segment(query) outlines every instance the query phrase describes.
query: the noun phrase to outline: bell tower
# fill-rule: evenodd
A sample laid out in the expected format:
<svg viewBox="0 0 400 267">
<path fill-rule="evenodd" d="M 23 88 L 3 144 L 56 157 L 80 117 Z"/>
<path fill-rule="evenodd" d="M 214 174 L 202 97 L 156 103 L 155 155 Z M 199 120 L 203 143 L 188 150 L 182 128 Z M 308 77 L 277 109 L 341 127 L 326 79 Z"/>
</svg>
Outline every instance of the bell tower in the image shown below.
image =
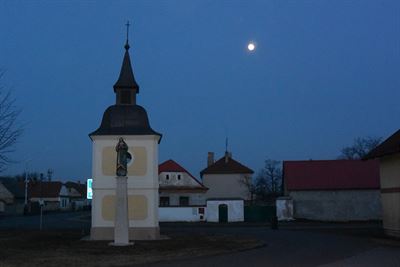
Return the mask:
<svg viewBox="0 0 400 267">
<path fill-rule="evenodd" d="M 93 185 L 91 240 L 113 240 L 114 234 L 115 203 L 116 199 L 115 192 L 116 184 L 115 180 L 117 153 L 114 147 L 122 136 L 128 146 L 128 163 L 127 168 L 128 200 L 129 234 L 129 240 L 150 240 L 159 238 L 158 204 L 159 200 L 158 193 L 158 145 L 161 139 L 162 135 L 151 128 L 146 110 L 137 104 L 136 96 L 139 92 L 139 86 L 135 79 L 129 53 L 128 28 L 130 23 L 127 23 L 127 38 L 125 46 L 125 52 L 118 80 L 113 86 L 116 96 L 115 104 L 108 107 L 104 113 L 100 127 L 89 135 L 92 141 L 92 171 Z"/>
</svg>

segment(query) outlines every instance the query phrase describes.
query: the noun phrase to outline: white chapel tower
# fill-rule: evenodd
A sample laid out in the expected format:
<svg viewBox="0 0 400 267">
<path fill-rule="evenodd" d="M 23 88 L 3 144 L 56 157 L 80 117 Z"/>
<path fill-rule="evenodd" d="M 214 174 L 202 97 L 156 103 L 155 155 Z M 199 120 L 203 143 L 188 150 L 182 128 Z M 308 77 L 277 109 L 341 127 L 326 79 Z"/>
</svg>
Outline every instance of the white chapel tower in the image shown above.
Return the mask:
<svg viewBox="0 0 400 267">
<path fill-rule="evenodd" d="M 127 167 L 128 185 L 129 239 L 159 239 L 158 202 L 158 190 L 159 186 L 158 177 L 158 145 L 162 135 L 153 130 L 150 126 L 146 110 L 142 107 L 136 104 L 136 96 L 139 92 L 139 87 L 135 80 L 132 69 L 129 52 L 128 39 L 125 46 L 125 53 L 119 77 L 113 88 L 116 95 L 116 104 L 108 107 L 104 113 L 100 127 L 89 135 L 93 143 L 92 160 L 93 195 L 92 204 L 91 240 L 114 240 L 114 231 L 116 172 L 117 153 L 115 148 L 121 136 L 128 145 L 128 151 L 130 160 Z"/>
</svg>

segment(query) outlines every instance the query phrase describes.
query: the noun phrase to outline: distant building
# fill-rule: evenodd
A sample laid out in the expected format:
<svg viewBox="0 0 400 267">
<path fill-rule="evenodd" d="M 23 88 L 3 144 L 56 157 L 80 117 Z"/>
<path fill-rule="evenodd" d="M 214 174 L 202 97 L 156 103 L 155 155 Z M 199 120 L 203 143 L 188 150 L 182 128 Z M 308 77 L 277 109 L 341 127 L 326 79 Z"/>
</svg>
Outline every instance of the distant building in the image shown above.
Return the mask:
<svg viewBox="0 0 400 267">
<path fill-rule="evenodd" d="M 159 165 L 159 196 L 160 200 L 159 204 L 161 207 L 172 206 L 205 206 L 205 194 L 208 189 L 183 167 L 174 161 L 170 159 Z"/>
<path fill-rule="evenodd" d="M 68 191 L 66 186 L 62 182 L 56 181 L 30 181 L 28 187 L 28 196 L 30 204 L 31 211 L 36 210 L 41 201 L 45 202 L 42 210 L 47 211 L 66 210 L 70 209 L 70 200 Z"/>
<path fill-rule="evenodd" d="M 0 178 L 0 215 L 20 215 L 24 213 L 25 193 L 23 189 L 19 187 L 17 180 L 12 178 Z"/>
<path fill-rule="evenodd" d="M 381 196 L 383 211 L 383 227 L 386 234 L 397 237 L 400 237 L 400 130 L 399 130 L 388 138 L 366 156 L 366 159 L 370 159 L 379 158 L 380 166 L 380 174 Z"/>
<path fill-rule="evenodd" d="M 246 185 L 246 181 L 250 180 L 254 170 L 252 170 L 232 158 L 232 154 L 226 151 L 224 156 L 218 160 L 214 162 L 214 152 L 208 152 L 207 167 L 200 172 L 204 185 L 209 189 L 206 194 L 206 199 L 236 199 L 250 200 L 251 196 L 248 188 Z"/>
<path fill-rule="evenodd" d="M 68 193 L 69 201 L 69 209 L 74 210 L 80 210 L 88 208 L 90 205 L 90 200 L 87 199 L 87 195 L 86 190 L 87 192 L 87 186 L 86 184 L 82 184 L 79 182 L 66 182 L 65 185 L 67 189 Z"/>
<path fill-rule="evenodd" d="M 332 221 L 375 220 L 381 219 L 381 208 L 379 188 L 379 163 L 377 160 L 366 162 L 359 160 L 310 160 L 306 161 L 283 161 L 283 178 L 285 194 L 293 199 L 294 209 L 294 217 L 313 220 Z"/>
</svg>

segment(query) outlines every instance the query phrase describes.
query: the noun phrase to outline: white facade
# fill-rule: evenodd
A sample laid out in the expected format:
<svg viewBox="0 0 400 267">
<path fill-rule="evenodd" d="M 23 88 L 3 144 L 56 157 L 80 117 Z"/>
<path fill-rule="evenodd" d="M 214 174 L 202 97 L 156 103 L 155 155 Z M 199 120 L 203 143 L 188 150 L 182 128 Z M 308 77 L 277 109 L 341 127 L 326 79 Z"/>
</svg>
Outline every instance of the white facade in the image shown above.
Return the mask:
<svg viewBox="0 0 400 267">
<path fill-rule="evenodd" d="M 235 174 L 204 174 L 202 178 L 203 178 L 203 185 L 210 189 L 206 192 L 206 199 L 215 198 L 240 198 L 246 200 L 250 200 L 250 193 L 248 187 L 246 187 L 245 182 L 247 179 L 251 179 L 251 174 L 244 174 L 239 173 Z"/>
<path fill-rule="evenodd" d="M 244 201 L 242 200 L 207 200 L 207 202 L 206 217 L 208 222 L 219 222 L 219 209 L 220 205 L 226 205 L 228 209 L 228 222 L 243 222 L 244 220 Z"/>
<path fill-rule="evenodd" d="M 280 197 L 276 199 L 276 215 L 279 221 L 287 221 L 294 220 L 293 215 L 294 214 L 293 201 L 290 197 Z"/>
<path fill-rule="evenodd" d="M 205 197 L 206 187 L 202 184 L 193 176 L 177 163 L 172 160 L 164 161 L 159 167 L 160 201 L 160 207 L 175 206 L 206 206 Z"/>
<path fill-rule="evenodd" d="M 294 209 L 294 218 L 324 221 L 357 221 L 378 220 L 382 220 L 382 210 L 379 190 L 365 190 L 324 190 L 302 191 L 290 191 L 289 196 L 293 199 Z"/>
<path fill-rule="evenodd" d="M 159 218 L 160 222 L 195 222 L 204 221 L 205 219 L 205 213 L 204 215 L 206 208 L 204 207 L 160 207 L 159 210 Z"/>
<path fill-rule="evenodd" d="M 154 239 L 159 238 L 158 202 L 159 198 L 158 191 L 159 187 L 158 174 L 158 146 L 159 136 L 155 135 L 150 135 L 120 136 L 110 135 L 108 136 L 92 136 L 93 144 L 93 164 L 92 175 L 93 179 L 92 220 L 91 239 L 98 240 L 112 240 L 114 227 L 116 174 L 115 175 L 117 154 L 115 147 L 120 137 L 122 137 L 128 146 L 128 153 L 132 154 L 132 159 L 128 166 L 128 195 L 129 231 L 130 239 Z"/>
</svg>

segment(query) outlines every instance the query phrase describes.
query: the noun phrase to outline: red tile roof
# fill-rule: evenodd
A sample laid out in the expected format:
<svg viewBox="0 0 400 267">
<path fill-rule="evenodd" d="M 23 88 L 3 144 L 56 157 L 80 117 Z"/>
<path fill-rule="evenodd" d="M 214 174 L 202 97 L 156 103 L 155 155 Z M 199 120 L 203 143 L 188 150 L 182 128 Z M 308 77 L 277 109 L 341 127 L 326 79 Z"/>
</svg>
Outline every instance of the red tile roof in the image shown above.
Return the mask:
<svg viewBox="0 0 400 267">
<path fill-rule="evenodd" d="M 231 157 L 228 157 L 228 160 L 226 161 L 224 156 L 211 165 L 201 171 L 200 174 L 202 176 L 205 174 L 252 174 L 255 172 L 254 171 L 235 160 Z"/>
<path fill-rule="evenodd" d="M 394 154 L 400 152 L 400 130 L 396 132 L 384 141 L 378 146 L 374 149 L 368 153 L 365 159 L 369 159 L 381 157 L 388 155 Z"/>
<path fill-rule="evenodd" d="M 75 182 L 66 182 L 65 185 L 68 188 L 74 188 L 81 196 L 86 197 L 86 194 L 87 186 L 88 185 Z"/>
<path fill-rule="evenodd" d="M 379 177 L 379 160 L 373 160 L 369 161 L 353 160 L 311 160 L 307 161 L 283 161 L 283 180 L 288 191 L 303 190 L 330 190 L 353 189 L 379 189 L 380 185 Z"/>
<path fill-rule="evenodd" d="M 162 163 L 158 166 L 158 172 L 159 174 L 163 172 L 181 172 L 186 173 L 191 177 L 202 187 L 207 190 L 209 190 L 203 184 L 196 179 L 193 175 L 180 165 L 171 159 L 168 160 Z"/>
<path fill-rule="evenodd" d="M 28 195 L 29 197 L 38 198 L 42 197 L 45 198 L 54 198 L 59 197 L 60 192 L 62 187 L 62 183 L 60 182 L 54 181 L 50 182 L 30 181 L 28 185 Z"/>
</svg>

